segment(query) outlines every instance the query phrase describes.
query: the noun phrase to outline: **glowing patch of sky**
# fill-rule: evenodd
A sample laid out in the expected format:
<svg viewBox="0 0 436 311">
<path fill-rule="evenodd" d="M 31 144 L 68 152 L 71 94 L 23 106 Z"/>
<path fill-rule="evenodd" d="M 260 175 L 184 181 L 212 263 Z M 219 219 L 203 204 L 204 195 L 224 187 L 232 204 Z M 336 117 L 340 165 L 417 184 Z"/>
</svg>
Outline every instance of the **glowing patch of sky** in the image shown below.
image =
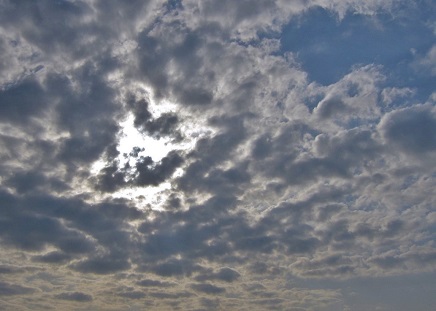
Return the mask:
<svg viewBox="0 0 436 311">
<path fill-rule="evenodd" d="M 155 162 L 160 160 L 172 150 L 173 150 L 175 146 L 169 142 L 172 141 L 168 138 L 164 138 L 156 139 L 145 135 L 139 132 L 133 125 L 134 115 L 129 115 L 127 119 L 119 125 L 122 127 L 121 137 L 117 148 L 121 155 L 120 155 L 119 159 L 122 163 L 124 154 L 129 154 L 134 147 L 144 148 L 145 150 L 138 155 L 150 156 Z"/>
<path fill-rule="evenodd" d="M 156 138 L 140 132 L 134 125 L 134 114 L 129 114 L 120 124 L 120 136 L 117 149 L 120 153 L 116 160 L 123 165 L 127 162 L 133 167 L 137 158 L 129 156 L 135 146 L 145 150 L 138 153 L 138 156 L 151 157 L 154 162 L 158 162 L 168 154 L 171 150 L 187 151 L 194 147 L 197 140 L 202 137 L 213 134 L 213 130 L 203 124 L 197 119 L 196 123 L 190 122 L 189 119 L 180 126 L 180 130 L 185 139 L 181 142 L 174 142 L 171 138 L 167 137 Z M 157 186 L 137 187 L 132 187 L 121 189 L 111 194 L 112 198 L 123 198 L 131 200 L 139 207 L 146 209 L 149 206 L 156 210 L 160 210 L 162 205 L 168 197 L 168 190 L 171 189 L 171 183 L 166 182 Z M 158 105 L 152 98 L 150 101 L 149 111 L 155 119 L 164 113 L 176 110 L 177 106 L 167 100 L 161 100 Z M 103 160 L 98 160 L 92 166 L 91 172 L 96 175 L 107 163 Z M 183 174 L 183 168 L 179 168 L 174 174 L 174 177 Z"/>
</svg>

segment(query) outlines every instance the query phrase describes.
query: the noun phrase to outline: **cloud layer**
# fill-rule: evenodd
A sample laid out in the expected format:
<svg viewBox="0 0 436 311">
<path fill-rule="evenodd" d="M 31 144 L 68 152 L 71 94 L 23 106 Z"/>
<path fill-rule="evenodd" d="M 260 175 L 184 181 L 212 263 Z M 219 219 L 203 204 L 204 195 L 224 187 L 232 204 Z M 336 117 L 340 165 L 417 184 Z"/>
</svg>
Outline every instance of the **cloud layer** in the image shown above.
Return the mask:
<svg viewBox="0 0 436 311">
<path fill-rule="evenodd" d="M 413 5 L 405 1 L 283 1 L 265 0 L 243 1 L 61 1 L 1 1 L 0 6 L 0 217 L 0 299 L 5 310 L 65 309 L 140 310 L 427 310 L 433 303 L 436 252 L 434 242 L 436 217 L 435 206 L 436 121 L 434 4 L 426 0 Z M 136 132 L 155 141 L 154 146 L 140 143 L 126 153 L 120 147 L 129 117 Z M 153 158 L 151 150 L 163 142 L 172 149 L 160 159 Z M 425 284 L 425 289 L 415 296 L 419 284 Z M 397 282 L 396 293 L 389 291 Z"/>
</svg>

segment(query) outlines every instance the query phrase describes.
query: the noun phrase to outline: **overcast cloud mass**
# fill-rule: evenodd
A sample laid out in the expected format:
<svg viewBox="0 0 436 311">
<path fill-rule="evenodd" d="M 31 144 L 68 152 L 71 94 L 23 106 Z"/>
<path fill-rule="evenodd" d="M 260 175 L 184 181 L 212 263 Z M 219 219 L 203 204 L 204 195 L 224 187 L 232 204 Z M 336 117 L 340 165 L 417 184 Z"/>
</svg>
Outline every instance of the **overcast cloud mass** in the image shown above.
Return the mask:
<svg viewBox="0 0 436 311">
<path fill-rule="evenodd" d="M 1 0 L 0 5 L 0 310 L 195 310 L 430 311 L 436 308 L 436 192 L 436 6 L 434 1 L 378 0 L 147 0 Z"/>
</svg>

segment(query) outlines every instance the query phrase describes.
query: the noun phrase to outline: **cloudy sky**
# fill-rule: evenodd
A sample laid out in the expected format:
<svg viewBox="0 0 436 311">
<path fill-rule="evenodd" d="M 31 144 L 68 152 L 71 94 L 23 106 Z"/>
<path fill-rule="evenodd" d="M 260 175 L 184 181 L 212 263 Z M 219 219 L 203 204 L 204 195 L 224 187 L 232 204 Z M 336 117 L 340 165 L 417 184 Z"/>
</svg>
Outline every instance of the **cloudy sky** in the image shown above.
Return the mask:
<svg viewBox="0 0 436 311">
<path fill-rule="evenodd" d="M 1 0 L 0 5 L 0 310 L 193 310 L 432 311 L 436 305 L 436 192 L 436 3 L 431 0 L 167 0 Z"/>
</svg>

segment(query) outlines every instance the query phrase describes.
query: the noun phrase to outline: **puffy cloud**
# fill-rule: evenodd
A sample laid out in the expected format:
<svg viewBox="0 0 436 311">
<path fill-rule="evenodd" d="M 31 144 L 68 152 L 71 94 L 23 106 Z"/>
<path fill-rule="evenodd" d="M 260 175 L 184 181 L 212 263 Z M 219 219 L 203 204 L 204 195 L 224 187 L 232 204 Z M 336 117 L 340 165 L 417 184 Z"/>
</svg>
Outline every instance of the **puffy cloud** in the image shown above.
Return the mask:
<svg viewBox="0 0 436 311">
<path fill-rule="evenodd" d="M 359 119 L 369 119 L 376 118 L 380 115 L 378 104 L 378 95 L 379 91 L 377 86 L 384 78 L 377 68 L 372 66 L 366 66 L 354 70 L 339 81 L 325 88 L 325 96 L 318 104 L 313 113 L 322 119 L 332 118 L 342 122 Z"/>
<path fill-rule="evenodd" d="M 436 123 L 436 111 L 433 105 L 429 104 L 419 105 L 396 110 L 385 115 L 380 122 L 379 129 L 387 143 L 392 145 L 400 150 L 400 151 L 414 155 L 420 155 L 435 151 L 436 149 L 436 138 L 434 130 Z"/>
</svg>

